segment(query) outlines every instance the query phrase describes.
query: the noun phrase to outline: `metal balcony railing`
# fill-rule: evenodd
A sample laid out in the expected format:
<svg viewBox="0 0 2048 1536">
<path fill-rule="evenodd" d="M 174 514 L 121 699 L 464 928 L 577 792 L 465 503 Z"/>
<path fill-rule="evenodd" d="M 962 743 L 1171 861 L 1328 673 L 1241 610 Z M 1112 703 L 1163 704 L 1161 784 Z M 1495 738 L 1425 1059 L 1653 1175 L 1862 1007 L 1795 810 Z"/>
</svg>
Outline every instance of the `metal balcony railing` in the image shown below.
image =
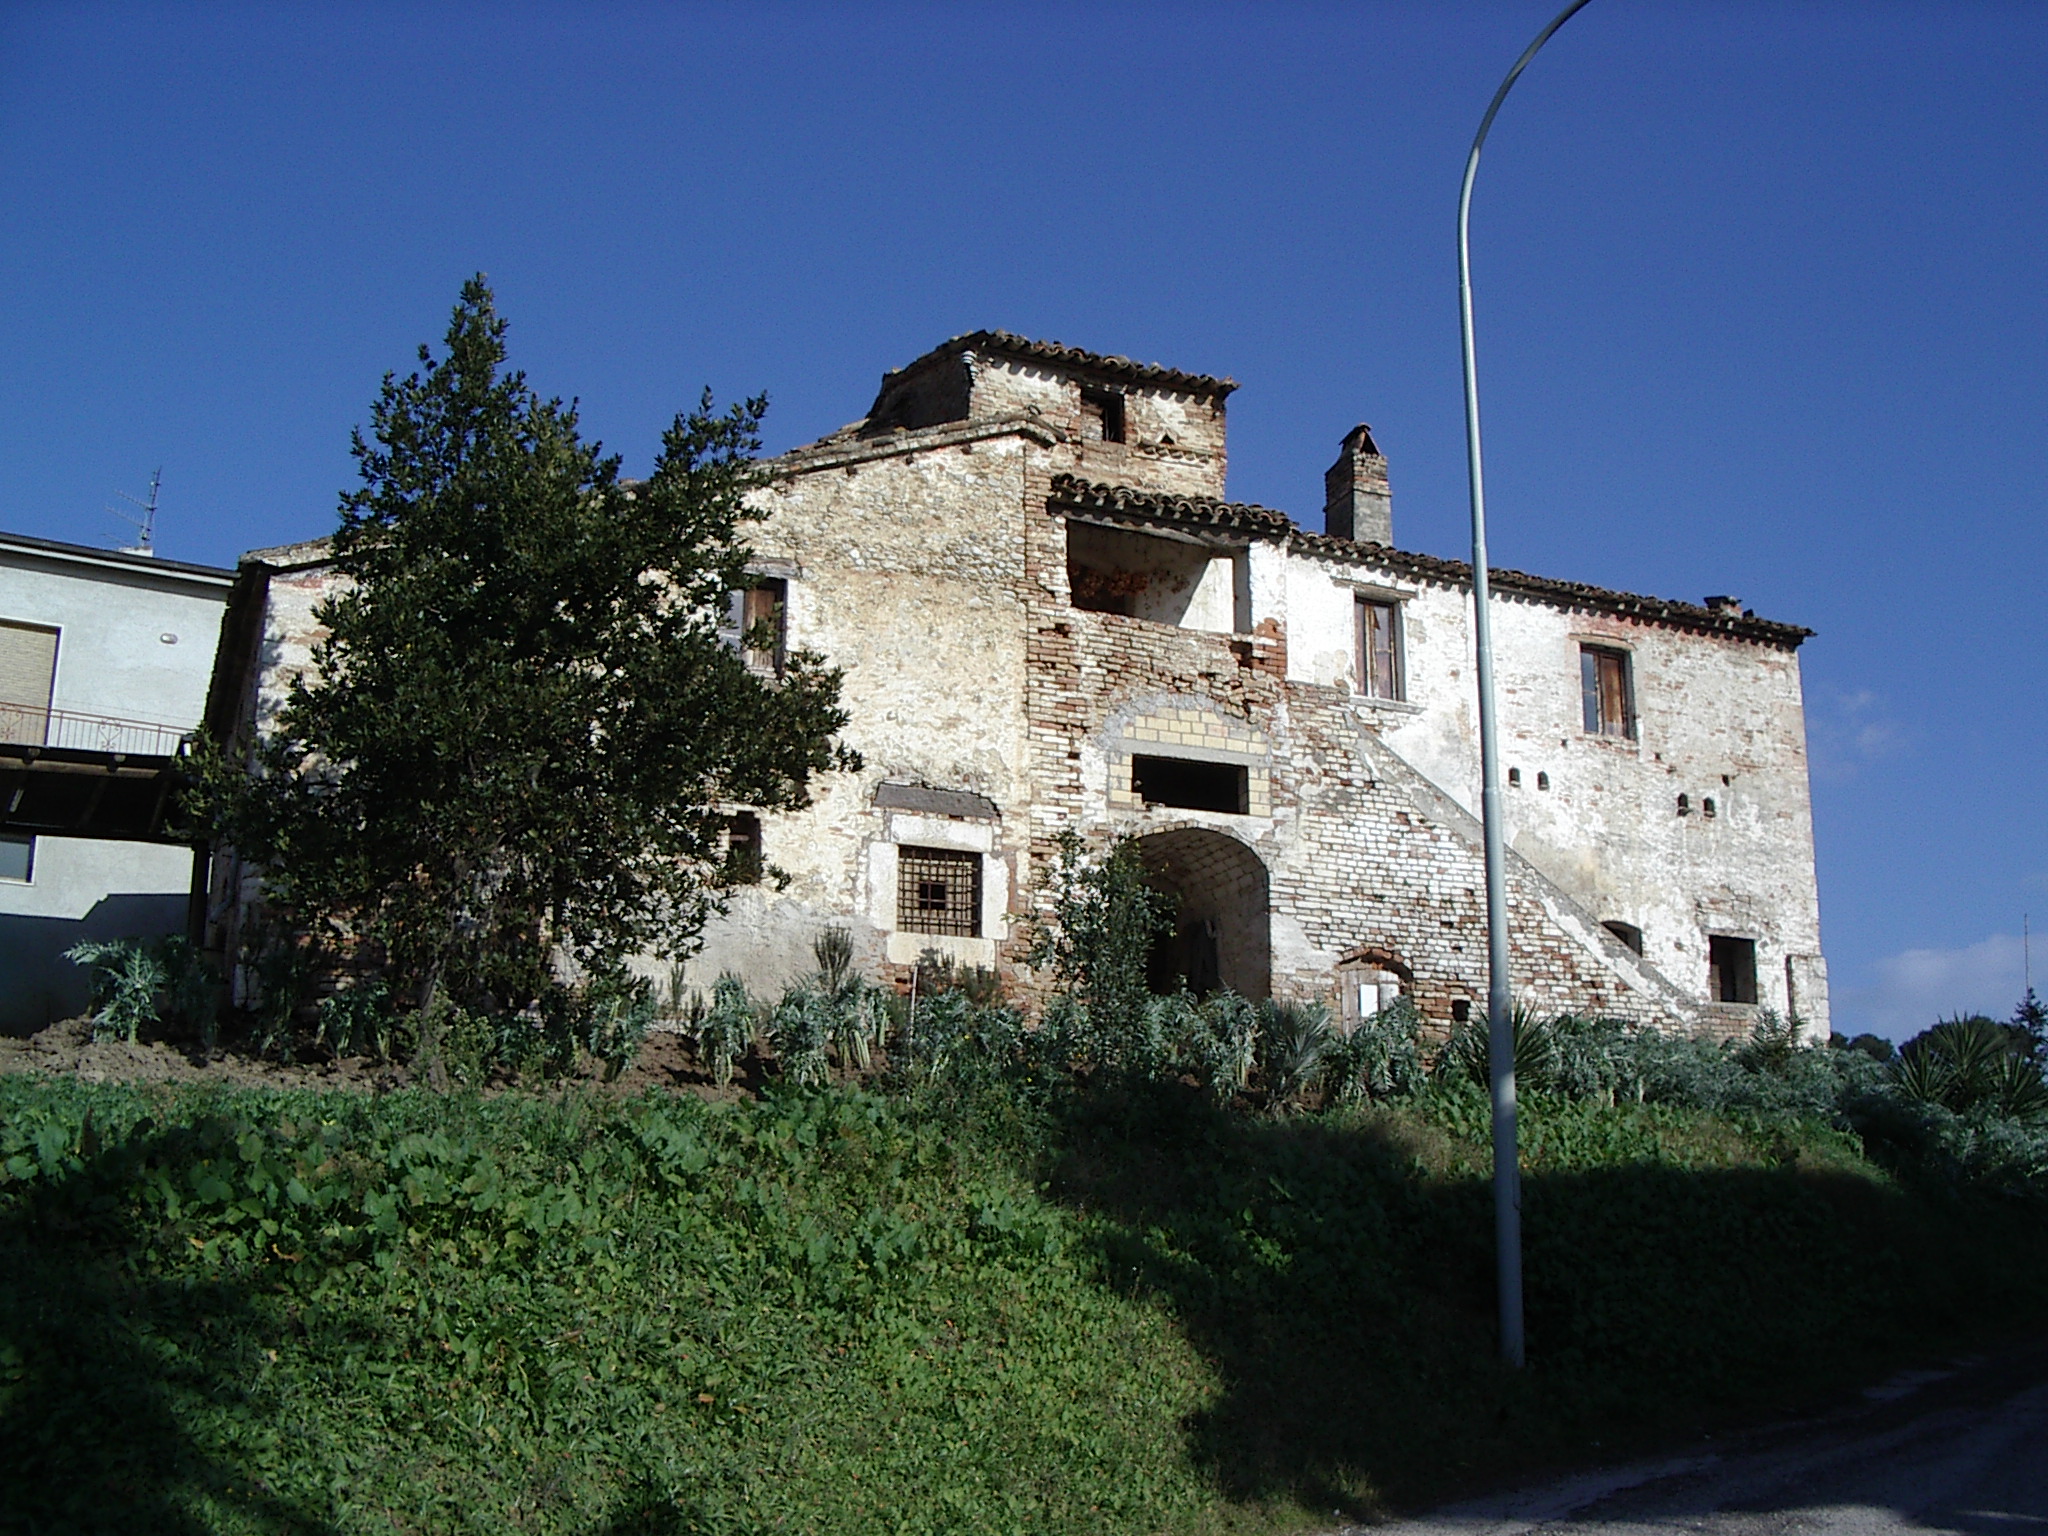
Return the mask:
<svg viewBox="0 0 2048 1536">
<path fill-rule="evenodd" d="M 136 756 L 175 756 L 195 730 L 190 727 L 0 701 L 0 744 L 36 746 Z"/>
</svg>

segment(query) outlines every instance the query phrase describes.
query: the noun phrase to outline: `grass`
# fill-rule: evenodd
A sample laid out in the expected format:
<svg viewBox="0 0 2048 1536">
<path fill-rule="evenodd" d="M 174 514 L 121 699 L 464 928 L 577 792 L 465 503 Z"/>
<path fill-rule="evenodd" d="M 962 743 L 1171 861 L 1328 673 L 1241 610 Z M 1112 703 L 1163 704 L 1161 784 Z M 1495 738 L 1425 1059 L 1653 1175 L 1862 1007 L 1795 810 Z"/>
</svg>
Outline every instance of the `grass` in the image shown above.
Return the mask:
<svg viewBox="0 0 2048 1536">
<path fill-rule="evenodd" d="M 1395 1107 L 1269 1120 L 1226 1114 L 1174 1084 L 1024 1106 L 1008 1098 L 824 1093 L 713 1107 L 691 1099 L 159 1090 L 14 1078 L 0 1084 L 0 1529 L 195 1532 L 1210 1532 L 1283 1530 L 1414 1502 L 1547 1463 L 1645 1446 L 1735 1416 L 1791 1408 L 2002 1319 L 2022 1328 L 2048 1293 L 2048 1233 L 2032 1209 L 1910 1191 L 1864 1162 L 1852 1138 L 1809 1121 L 1535 1101 L 1526 1110 L 1530 1371 L 1511 1379 L 1492 1367 L 1490 1226 L 1482 1096 L 1436 1091 Z"/>
</svg>

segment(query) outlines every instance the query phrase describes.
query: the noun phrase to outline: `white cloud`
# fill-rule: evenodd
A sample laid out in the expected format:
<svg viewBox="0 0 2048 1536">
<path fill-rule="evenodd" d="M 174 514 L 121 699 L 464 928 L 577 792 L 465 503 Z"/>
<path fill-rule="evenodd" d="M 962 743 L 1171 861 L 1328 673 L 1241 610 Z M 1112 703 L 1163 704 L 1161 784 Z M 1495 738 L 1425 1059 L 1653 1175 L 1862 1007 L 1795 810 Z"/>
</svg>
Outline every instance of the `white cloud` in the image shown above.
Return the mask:
<svg viewBox="0 0 2048 1536">
<path fill-rule="evenodd" d="M 1892 756 L 1906 745 L 1903 733 L 1891 717 L 1885 699 L 1873 690 L 1862 689 L 1847 693 L 1837 693 L 1809 704 L 1807 730 L 1813 773 L 1823 780 L 1838 782 L 1854 778 L 1863 766 Z"/>
<path fill-rule="evenodd" d="M 1876 985 L 1838 990 L 1832 999 L 1835 1031 L 1848 1034 L 1870 1032 L 1903 1041 L 1948 1015 L 1980 1013 L 1999 1020 L 2009 1017 L 2024 988 L 2023 944 L 2020 935 L 1994 934 L 1976 943 L 1952 949 L 1911 948 L 1878 960 Z"/>
</svg>

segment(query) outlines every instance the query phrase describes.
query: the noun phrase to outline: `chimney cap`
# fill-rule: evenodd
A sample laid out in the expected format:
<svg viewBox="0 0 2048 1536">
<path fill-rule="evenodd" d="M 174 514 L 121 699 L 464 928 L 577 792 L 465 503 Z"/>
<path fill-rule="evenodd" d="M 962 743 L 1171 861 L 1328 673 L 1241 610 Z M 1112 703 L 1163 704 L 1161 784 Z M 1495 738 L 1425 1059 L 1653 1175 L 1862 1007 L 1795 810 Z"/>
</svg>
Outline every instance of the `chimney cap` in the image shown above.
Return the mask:
<svg viewBox="0 0 2048 1536">
<path fill-rule="evenodd" d="M 1738 596 L 1726 595 L 1708 595 L 1704 601 L 1706 608 L 1715 613 L 1739 617 L 1743 612 L 1742 600 Z"/>
<path fill-rule="evenodd" d="M 1377 446 L 1370 425 L 1361 423 L 1349 431 L 1344 438 L 1342 444 L 1345 451 L 1361 451 L 1369 454 L 1380 455 L 1381 451 Z"/>
</svg>

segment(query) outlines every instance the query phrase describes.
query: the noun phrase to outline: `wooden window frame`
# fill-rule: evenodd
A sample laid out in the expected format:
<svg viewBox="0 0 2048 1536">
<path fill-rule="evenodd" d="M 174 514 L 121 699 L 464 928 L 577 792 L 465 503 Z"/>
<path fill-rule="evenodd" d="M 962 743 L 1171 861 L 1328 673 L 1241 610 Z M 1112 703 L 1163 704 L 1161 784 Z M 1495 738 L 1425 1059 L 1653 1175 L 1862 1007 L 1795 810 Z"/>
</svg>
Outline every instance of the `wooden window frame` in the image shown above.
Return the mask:
<svg viewBox="0 0 2048 1536">
<path fill-rule="evenodd" d="M 1638 719 L 1630 651 L 1617 647 L 1581 642 L 1579 648 L 1583 732 L 1589 736 L 1632 741 L 1638 738 Z"/>
<path fill-rule="evenodd" d="M 1397 600 L 1360 594 L 1355 599 L 1357 690 L 1361 696 L 1391 702 L 1406 702 L 1405 665 L 1401 603 Z"/>
</svg>

